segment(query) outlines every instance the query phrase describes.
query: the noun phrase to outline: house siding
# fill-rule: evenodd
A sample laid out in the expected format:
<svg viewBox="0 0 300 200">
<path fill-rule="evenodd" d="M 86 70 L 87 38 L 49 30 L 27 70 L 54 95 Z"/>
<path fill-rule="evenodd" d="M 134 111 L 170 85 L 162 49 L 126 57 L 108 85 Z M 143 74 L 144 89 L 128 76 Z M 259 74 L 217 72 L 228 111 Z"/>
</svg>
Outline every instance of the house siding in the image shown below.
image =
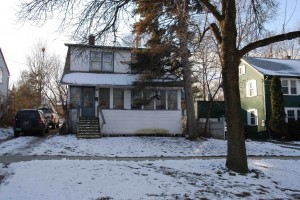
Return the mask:
<svg viewBox="0 0 300 200">
<path fill-rule="evenodd" d="M 141 133 L 142 129 L 162 129 L 166 130 L 171 134 L 182 134 L 181 111 L 177 110 L 173 111 L 143 110 L 103 110 L 103 114 L 105 117 L 106 124 L 103 125 L 101 132 L 104 134 L 134 134 Z"/>
<path fill-rule="evenodd" d="M 247 137 L 250 138 L 260 138 L 262 139 L 268 137 L 268 133 L 266 128 L 263 124 L 266 120 L 266 112 L 265 95 L 266 93 L 264 76 L 258 72 L 250 66 L 245 63 L 241 63 L 246 66 L 245 67 L 245 73 L 240 75 L 239 78 L 240 95 L 243 120 L 244 124 L 247 124 L 248 116 L 247 110 L 252 109 L 257 109 L 257 115 L 258 113 L 257 121 L 257 125 L 253 126 L 248 126 L 247 129 Z M 246 85 L 248 80 L 255 80 L 256 82 L 256 86 L 257 96 L 247 97 Z"/>
<path fill-rule="evenodd" d="M 0 83 L 0 95 L 4 95 L 5 97 L 6 98 L 8 94 L 8 90 L 9 78 L 9 73 L 6 66 L 4 59 L 2 56 L 1 51 L 0 54 L 0 68 L 2 71 L 2 83 Z"/>
</svg>

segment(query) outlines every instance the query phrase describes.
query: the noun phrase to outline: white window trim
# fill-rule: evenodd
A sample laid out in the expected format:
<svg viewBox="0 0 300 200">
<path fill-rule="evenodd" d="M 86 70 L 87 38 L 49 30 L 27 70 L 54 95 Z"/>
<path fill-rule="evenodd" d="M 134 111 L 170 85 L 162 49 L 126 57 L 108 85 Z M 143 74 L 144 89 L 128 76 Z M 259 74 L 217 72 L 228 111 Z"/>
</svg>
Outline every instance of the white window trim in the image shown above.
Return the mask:
<svg viewBox="0 0 300 200">
<path fill-rule="evenodd" d="M 252 97 L 257 96 L 257 87 L 256 80 L 250 80 L 246 82 L 246 96 L 248 97 Z M 250 85 L 252 84 L 254 88 L 252 89 L 254 89 L 253 94 L 254 95 L 250 95 Z"/>
<path fill-rule="evenodd" d="M 89 66 L 89 70 L 92 71 L 109 72 L 114 72 L 114 53 L 112 52 L 93 51 L 90 51 L 90 58 L 89 62 L 90 62 Z M 104 56 L 107 55 L 111 55 L 112 57 L 111 63 L 109 64 L 111 64 L 111 68 L 110 70 L 104 69 L 104 64 L 107 62 L 104 62 Z M 99 68 L 97 69 L 95 68 L 94 70 L 92 67 L 92 63 L 95 62 L 99 64 Z M 92 55 L 93 54 L 99 54 L 99 59 L 97 60 L 93 60 Z"/>
<path fill-rule="evenodd" d="M 294 119 L 296 120 L 300 119 L 300 114 L 298 117 L 298 112 L 296 112 L 300 110 L 300 107 L 286 107 L 285 108 L 284 107 L 286 116 L 285 119 L 287 123 L 288 121 L 288 111 L 289 111 L 293 110 L 294 112 Z"/>
<path fill-rule="evenodd" d="M 258 124 L 258 113 L 257 109 L 248 109 L 247 112 L 247 124 L 250 126 L 257 126 Z M 255 124 L 251 124 L 251 113 L 253 112 L 255 116 Z"/>
<path fill-rule="evenodd" d="M 291 79 L 283 78 L 279 80 L 281 80 L 281 84 L 283 80 L 286 80 L 288 84 L 287 88 L 288 86 L 288 94 L 282 94 L 285 95 L 295 96 L 300 94 L 299 90 L 299 86 L 298 86 L 299 84 L 297 79 Z M 291 94 L 291 81 L 295 81 L 296 85 L 296 94 Z"/>
<path fill-rule="evenodd" d="M 240 65 L 239 68 L 239 75 L 245 74 L 246 72 L 246 66 L 244 65 Z"/>
</svg>

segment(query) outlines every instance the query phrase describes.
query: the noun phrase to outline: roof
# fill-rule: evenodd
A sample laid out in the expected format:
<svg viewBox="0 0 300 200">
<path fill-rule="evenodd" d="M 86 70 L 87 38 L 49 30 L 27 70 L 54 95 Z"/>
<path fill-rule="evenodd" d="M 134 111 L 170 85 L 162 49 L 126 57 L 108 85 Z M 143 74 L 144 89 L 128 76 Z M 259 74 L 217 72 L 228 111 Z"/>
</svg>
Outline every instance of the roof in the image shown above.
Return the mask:
<svg viewBox="0 0 300 200">
<path fill-rule="evenodd" d="M 0 47 L 0 55 L 2 58 L 8 73 L 9 76 L 10 74 L 10 73 L 7 65 L 4 57 L 2 51 Z"/>
<path fill-rule="evenodd" d="M 97 45 L 81 44 L 75 44 L 65 43 L 65 46 L 71 47 L 84 48 L 97 48 L 101 49 L 116 50 L 131 50 L 135 48 L 129 47 L 113 46 L 105 46 Z"/>
<path fill-rule="evenodd" d="M 98 73 L 76 72 L 71 72 L 73 73 L 68 73 L 64 74 L 61 80 L 61 83 L 68 85 L 92 86 L 133 86 L 137 85 L 139 76 L 141 75 L 136 74 L 120 74 L 114 73 L 110 74 L 104 73 L 106 74 Z M 170 79 L 166 81 L 162 84 L 156 84 L 156 85 L 168 87 L 182 87 L 183 85 L 181 80 L 174 80 L 176 81 Z M 161 83 L 161 79 L 160 81 L 153 81 L 156 83 Z M 148 84 L 149 86 L 153 86 L 153 82 Z"/>
<path fill-rule="evenodd" d="M 250 65 L 258 71 L 264 75 L 278 76 L 295 77 L 300 77 L 300 60 L 296 59 L 284 59 L 264 58 L 244 57 L 242 60 Z"/>
<path fill-rule="evenodd" d="M 127 86 L 131 85 L 136 81 L 137 77 L 136 75 L 132 74 L 111 74 L 91 73 L 78 72 L 74 72 L 72 73 L 68 73 L 64 74 L 61 81 L 63 84 L 72 85 L 94 85 L 92 86 L 99 85 L 106 85 L 123 86 Z"/>
</svg>

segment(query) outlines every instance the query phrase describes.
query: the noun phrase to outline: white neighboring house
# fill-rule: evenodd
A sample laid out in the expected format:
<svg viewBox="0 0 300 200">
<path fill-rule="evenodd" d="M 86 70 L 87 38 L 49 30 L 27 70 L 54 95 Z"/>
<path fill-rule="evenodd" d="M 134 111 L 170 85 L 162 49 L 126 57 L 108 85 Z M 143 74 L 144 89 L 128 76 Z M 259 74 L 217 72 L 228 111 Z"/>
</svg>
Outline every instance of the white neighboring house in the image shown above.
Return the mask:
<svg viewBox="0 0 300 200">
<path fill-rule="evenodd" d="M 165 81 L 161 83 L 159 88 L 153 87 L 154 82 L 145 90 L 138 90 L 136 86 L 139 75 L 130 72 L 129 64 L 132 57 L 131 53 L 133 49 L 128 47 L 120 47 L 98 46 L 94 44 L 94 38 L 90 39 L 89 45 L 73 44 L 65 44 L 68 48 L 64 72 L 60 83 L 68 85 L 68 106 L 71 110 L 71 114 L 73 127 L 78 124 L 80 118 L 93 117 L 99 116 L 101 130 L 101 134 L 110 135 L 142 134 L 148 132 L 154 132 L 159 130 L 169 134 L 182 134 L 182 128 L 181 95 L 183 87 L 182 81 L 178 79 Z M 146 98 L 152 100 L 147 104 L 140 103 Z M 79 129 L 75 127 L 74 132 Z"/>
<path fill-rule="evenodd" d="M 2 116 L 8 108 L 8 94 L 9 78 L 10 74 L 5 60 L 2 51 L 0 47 L 0 117 L 2 117 Z"/>
</svg>

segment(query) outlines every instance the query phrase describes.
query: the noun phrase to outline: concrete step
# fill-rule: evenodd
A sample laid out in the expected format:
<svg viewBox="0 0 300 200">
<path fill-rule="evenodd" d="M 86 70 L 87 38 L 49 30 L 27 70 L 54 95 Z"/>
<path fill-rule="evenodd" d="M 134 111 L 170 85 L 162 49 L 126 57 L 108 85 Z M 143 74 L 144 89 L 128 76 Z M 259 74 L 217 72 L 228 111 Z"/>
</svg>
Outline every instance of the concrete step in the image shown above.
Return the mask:
<svg viewBox="0 0 300 200">
<path fill-rule="evenodd" d="M 78 132 L 77 137 L 80 138 L 97 138 L 101 137 L 99 121 L 99 119 L 95 117 L 91 118 L 80 118 L 78 126 Z"/>
</svg>

